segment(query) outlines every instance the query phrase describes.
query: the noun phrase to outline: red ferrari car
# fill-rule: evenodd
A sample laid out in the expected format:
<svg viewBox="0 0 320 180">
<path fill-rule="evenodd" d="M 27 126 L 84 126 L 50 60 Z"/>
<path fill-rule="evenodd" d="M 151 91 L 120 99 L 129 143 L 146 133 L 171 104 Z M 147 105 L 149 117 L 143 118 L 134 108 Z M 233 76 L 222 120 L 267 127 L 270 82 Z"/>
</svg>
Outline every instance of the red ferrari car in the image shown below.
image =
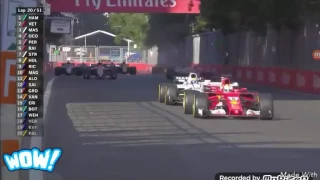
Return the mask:
<svg viewBox="0 0 320 180">
<path fill-rule="evenodd" d="M 204 118 L 212 116 L 217 117 L 254 117 L 259 118 L 263 120 L 272 120 L 274 115 L 273 104 L 273 99 L 271 94 L 266 94 L 255 92 L 251 92 L 244 88 L 235 87 L 231 87 L 230 80 L 226 78 L 221 82 L 221 86 L 206 86 L 204 92 L 200 93 L 193 93 L 193 100 L 185 101 L 187 102 L 184 107 L 191 110 L 192 108 L 192 113 L 195 118 Z M 189 99 L 192 97 L 187 97 L 185 98 Z"/>
</svg>

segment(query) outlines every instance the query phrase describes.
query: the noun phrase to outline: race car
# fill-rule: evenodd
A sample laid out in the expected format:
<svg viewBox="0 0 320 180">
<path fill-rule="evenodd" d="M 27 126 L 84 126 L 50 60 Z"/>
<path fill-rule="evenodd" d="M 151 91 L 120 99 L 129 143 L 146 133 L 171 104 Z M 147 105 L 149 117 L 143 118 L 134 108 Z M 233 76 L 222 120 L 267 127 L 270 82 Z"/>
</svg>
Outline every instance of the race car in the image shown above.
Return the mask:
<svg viewBox="0 0 320 180">
<path fill-rule="evenodd" d="M 224 74 L 217 76 L 219 75 L 203 77 L 202 74 L 203 73 L 191 72 L 197 74 L 197 76 L 200 76 L 200 78 L 198 78 L 199 82 L 205 82 L 206 85 L 209 81 L 211 84 L 212 85 L 218 85 L 220 86 L 222 81 L 225 79 L 229 79 L 229 81 L 232 77 L 232 75 L 230 74 Z M 189 78 L 190 72 L 188 75 L 184 76 L 178 76 L 174 77 L 173 82 L 175 84 L 181 84 L 185 83 L 185 81 Z M 239 86 L 239 83 L 236 83 L 233 85 L 238 84 L 237 86 Z M 205 81 L 203 80 L 206 79 Z"/>
<path fill-rule="evenodd" d="M 200 91 L 201 89 L 202 83 L 202 79 L 198 77 L 199 76 L 195 73 L 190 73 L 188 77 L 175 77 L 174 82 L 173 84 L 169 83 L 159 84 L 158 95 L 158 100 L 160 103 L 164 103 L 167 105 L 173 105 L 178 104 L 183 102 L 183 98 L 187 90 L 189 94 L 190 93 L 196 93 Z"/>
<path fill-rule="evenodd" d="M 228 117 L 251 118 L 259 118 L 262 120 L 272 120 L 274 116 L 273 98 L 271 94 L 267 94 L 255 92 L 251 92 L 244 88 L 234 88 L 227 80 L 222 82 L 221 88 L 217 88 L 212 86 L 211 89 L 206 92 L 197 93 L 197 94 L 186 95 L 184 101 L 185 101 L 184 110 L 185 114 L 192 114 L 196 118 L 204 118 L 212 116 L 215 117 Z"/>
<path fill-rule="evenodd" d="M 122 74 L 126 74 L 135 75 L 137 74 L 137 70 L 136 67 L 129 67 L 129 64 L 127 64 L 124 62 L 119 65 L 115 65 L 117 66 L 117 72 Z"/>
<path fill-rule="evenodd" d="M 99 63 L 97 64 L 91 64 L 91 67 L 87 68 L 84 73 L 83 76 L 84 79 L 91 79 L 92 75 L 93 76 L 98 79 L 103 79 L 108 78 L 113 80 L 117 79 L 116 67 L 112 65 L 108 65 L 100 63 Z"/>
<path fill-rule="evenodd" d="M 73 63 L 66 62 L 68 63 L 61 63 L 63 64 L 59 67 L 55 67 L 54 72 L 55 70 L 55 74 L 56 76 L 67 75 L 74 75 L 81 76 L 83 72 L 83 67 L 81 66 L 75 66 L 75 64 Z"/>
</svg>

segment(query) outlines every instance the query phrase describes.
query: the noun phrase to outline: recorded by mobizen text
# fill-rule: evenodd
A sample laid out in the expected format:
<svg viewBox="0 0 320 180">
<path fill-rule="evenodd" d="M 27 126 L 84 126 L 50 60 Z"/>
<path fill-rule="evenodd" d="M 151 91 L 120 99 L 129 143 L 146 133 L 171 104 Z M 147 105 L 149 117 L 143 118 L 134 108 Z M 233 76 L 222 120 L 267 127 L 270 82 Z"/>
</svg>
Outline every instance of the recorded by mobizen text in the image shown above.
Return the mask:
<svg viewBox="0 0 320 180">
<path fill-rule="evenodd" d="M 315 172 L 280 172 L 276 173 L 218 173 L 216 177 L 216 180 L 312 180 L 318 177 L 318 174 Z"/>
<path fill-rule="evenodd" d="M 279 175 L 269 175 L 267 174 L 262 177 L 262 180 L 311 180 L 319 176 L 318 175 L 316 172 L 280 172 Z"/>
</svg>

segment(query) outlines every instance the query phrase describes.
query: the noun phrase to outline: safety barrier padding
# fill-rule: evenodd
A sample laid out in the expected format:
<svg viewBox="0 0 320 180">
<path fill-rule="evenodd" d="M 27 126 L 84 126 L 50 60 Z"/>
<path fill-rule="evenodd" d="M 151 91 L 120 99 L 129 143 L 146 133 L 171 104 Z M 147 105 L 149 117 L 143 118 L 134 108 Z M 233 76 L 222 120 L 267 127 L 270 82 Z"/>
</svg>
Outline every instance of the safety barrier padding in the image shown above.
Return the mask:
<svg viewBox="0 0 320 180">
<path fill-rule="evenodd" d="M 279 88 L 294 91 L 308 93 L 316 94 L 320 94 L 320 71 L 304 70 L 284 68 L 272 67 L 247 66 L 228 66 L 206 65 L 197 65 L 200 67 L 204 67 L 213 71 L 226 73 L 227 72 L 231 73 L 233 77 L 239 81 L 248 83 L 253 84 L 260 84 L 267 85 L 271 87 Z"/>
</svg>

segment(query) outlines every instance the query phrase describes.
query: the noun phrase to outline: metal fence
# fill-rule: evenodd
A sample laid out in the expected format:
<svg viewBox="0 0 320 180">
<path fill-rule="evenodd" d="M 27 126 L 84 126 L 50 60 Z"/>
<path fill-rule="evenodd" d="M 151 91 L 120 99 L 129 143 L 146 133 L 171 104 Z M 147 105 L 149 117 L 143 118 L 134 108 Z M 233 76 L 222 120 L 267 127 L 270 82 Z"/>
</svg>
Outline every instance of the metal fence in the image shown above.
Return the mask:
<svg viewBox="0 0 320 180">
<path fill-rule="evenodd" d="M 277 32 L 268 27 L 267 36 L 259 36 L 255 33 L 251 32 L 240 32 L 224 37 L 221 31 L 217 31 L 199 34 L 187 37 L 184 42 L 179 43 L 163 48 L 159 48 L 155 47 L 144 52 L 144 54 L 149 63 L 170 66 L 175 66 L 178 64 L 184 64 L 189 65 L 190 63 L 201 64 L 221 64 L 225 63 L 227 52 L 229 64 L 233 65 L 250 66 L 277 67 L 287 67 L 287 68 L 320 70 L 320 61 L 313 60 L 312 53 L 315 50 L 320 49 L 320 15 L 305 15 L 304 19 L 304 23 L 299 32 L 284 30 Z"/>
<path fill-rule="evenodd" d="M 149 64 L 164 66 L 173 66 L 171 67 L 177 66 L 183 64 L 188 64 L 187 62 L 193 59 L 191 58 L 186 58 L 186 52 L 185 48 L 186 44 L 182 42 L 180 43 L 159 48 L 158 47 L 154 47 L 150 49 L 146 50 L 143 51 L 143 59 Z"/>
<path fill-rule="evenodd" d="M 254 32 L 238 33 L 231 35 L 226 38 L 226 48 L 229 53 L 229 59 L 231 64 L 238 65 L 267 66 L 265 67 L 283 67 L 299 69 L 305 69 L 320 70 L 320 62 L 312 59 L 312 52 L 315 50 L 320 49 L 320 18 L 314 15 L 304 17 L 304 26 L 297 32 L 286 30 L 282 30 L 279 32 L 269 29 L 266 37 L 258 36 Z"/>
<path fill-rule="evenodd" d="M 50 46 L 49 55 L 49 60 L 50 62 L 65 61 L 79 61 L 83 62 L 90 61 L 94 61 L 98 60 L 98 55 L 97 48 L 94 46 L 88 46 L 84 47 L 78 46 L 57 46 L 59 47 L 54 46 Z"/>
<path fill-rule="evenodd" d="M 127 52 L 128 52 L 128 48 L 127 47 L 113 46 L 99 46 L 99 58 L 103 60 L 112 60 L 117 62 L 121 62 L 121 61 L 125 60 Z"/>
<path fill-rule="evenodd" d="M 130 50 L 130 57 L 128 51 L 128 47 L 116 46 L 85 46 L 87 47 L 81 46 L 71 46 L 67 45 L 63 46 L 58 46 L 51 45 L 49 48 L 49 61 L 51 62 L 64 61 L 78 61 L 83 62 L 105 60 L 111 60 L 117 62 L 122 62 L 123 60 L 127 60 L 130 62 L 141 62 L 141 55 L 135 55 L 137 54 L 142 53 L 134 49 Z"/>
</svg>

